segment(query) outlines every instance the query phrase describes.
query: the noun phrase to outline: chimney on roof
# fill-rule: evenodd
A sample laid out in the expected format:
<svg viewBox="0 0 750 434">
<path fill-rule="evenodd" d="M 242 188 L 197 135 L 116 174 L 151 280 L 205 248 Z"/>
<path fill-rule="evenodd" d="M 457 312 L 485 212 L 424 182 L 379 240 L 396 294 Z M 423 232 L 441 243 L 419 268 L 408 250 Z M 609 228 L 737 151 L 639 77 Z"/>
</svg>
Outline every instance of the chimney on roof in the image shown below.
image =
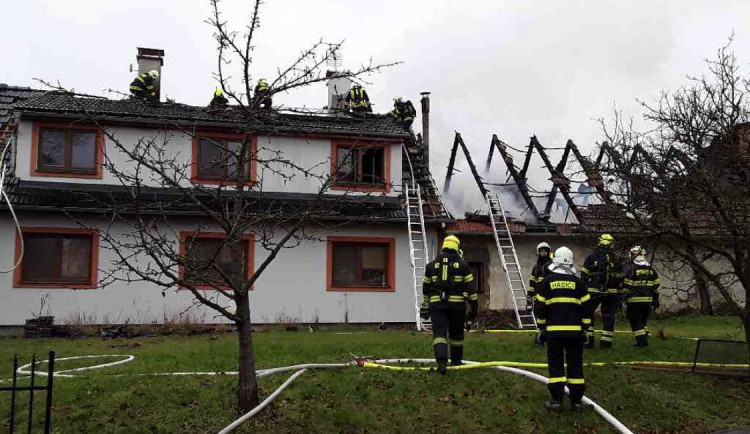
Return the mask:
<svg viewBox="0 0 750 434">
<path fill-rule="evenodd" d="M 422 124 L 423 149 L 423 153 L 425 164 L 429 169 L 429 142 L 430 138 L 429 133 L 429 123 L 430 101 L 430 92 L 421 92 Z"/>
<path fill-rule="evenodd" d="M 344 110 L 344 100 L 349 92 L 353 83 L 351 79 L 339 76 L 341 72 L 342 65 L 341 50 L 329 50 L 328 55 L 326 77 L 330 79 L 327 81 L 328 93 L 328 103 L 327 105 L 329 112 Z"/>
<path fill-rule="evenodd" d="M 156 86 L 156 91 L 157 99 L 160 99 L 160 88 L 163 80 L 162 67 L 164 63 L 163 58 L 165 54 L 164 50 L 158 49 L 137 47 L 138 55 L 137 53 L 138 74 L 145 73 L 155 69 L 159 74 L 159 79 Z"/>
</svg>

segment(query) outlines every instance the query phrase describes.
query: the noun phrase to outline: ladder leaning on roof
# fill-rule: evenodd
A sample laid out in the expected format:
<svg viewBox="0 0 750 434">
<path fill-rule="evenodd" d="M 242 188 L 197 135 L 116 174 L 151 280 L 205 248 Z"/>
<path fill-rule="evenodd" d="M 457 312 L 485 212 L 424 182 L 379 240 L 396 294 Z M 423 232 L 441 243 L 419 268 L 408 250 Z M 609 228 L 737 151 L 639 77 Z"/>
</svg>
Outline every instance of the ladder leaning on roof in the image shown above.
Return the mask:
<svg viewBox="0 0 750 434">
<path fill-rule="evenodd" d="M 531 311 L 531 306 L 527 301 L 527 294 L 525 282 L 507 221 L 502 203 L 495 193 L 487 192 L 485 199 L 489 209 L 489 213 L 497 248 L 509 287 L 517 322 L 518 329 L 535 329 L 537 326 L 534 315 Z"/>
<path fill-rule="evenodd" d="M 411 161 L 408 157 L 408 152 L 406 152 L 410 171 L 412 175 L 410 180 L 404 182 L 404 188 L 406 203 L 410 258 L 414 286 L 415 320 L 416 327 L 418 331 L 426 329 L 430 330 L 431 322 L 423 320 L 420 316 L 420 309 L 423 296 L 422 292 L 423 280 L 426 266 L 429 261 L 424 221 L 423 206 L 421 196 L 420 187 L 413 175 L 413 169 L 411 165 Z"/>
</svg>

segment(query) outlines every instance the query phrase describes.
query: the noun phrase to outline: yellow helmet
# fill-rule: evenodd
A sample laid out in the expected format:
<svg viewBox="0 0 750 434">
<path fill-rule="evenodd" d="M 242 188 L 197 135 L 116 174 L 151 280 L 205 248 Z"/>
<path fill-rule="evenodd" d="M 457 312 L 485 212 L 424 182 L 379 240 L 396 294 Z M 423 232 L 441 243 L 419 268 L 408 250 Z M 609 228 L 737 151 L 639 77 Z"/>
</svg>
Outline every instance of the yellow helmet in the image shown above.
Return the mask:
<svg viewBox="0 0 750 434">
<path fill-rule="evenodd" d="M 215 91 L 214 96 L 219 97 L 220 97 L 224 94 L 223 93 L 222 89 L 218 88 Z"/>
<path fill-rule="evenodd" d="M 604 233 L 606 234 L 602 234 L 599 238 L 598 244 L 601 246 L 609 246 L 613 244 L 614 243 L 614 239 L 610 234 Z"/>
<path fill-rule="evenodd" d="M 457 237 L 453 235 L 449 235 L 443 240 L 442 249 L 446 249 L 453 250 L 457 252 L 460 250 L 460 241 Z"/>
</svg>

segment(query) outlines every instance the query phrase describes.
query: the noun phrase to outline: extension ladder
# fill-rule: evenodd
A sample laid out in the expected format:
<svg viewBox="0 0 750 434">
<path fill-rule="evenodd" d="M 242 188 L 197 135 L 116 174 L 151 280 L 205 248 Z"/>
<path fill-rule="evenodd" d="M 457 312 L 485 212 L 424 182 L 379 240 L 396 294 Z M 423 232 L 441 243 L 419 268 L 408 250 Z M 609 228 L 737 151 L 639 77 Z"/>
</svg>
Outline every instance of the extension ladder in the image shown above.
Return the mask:
<svg viewBox="0 0 750 434">
<path fill-rule="evenodd" d="M 423 205 L 421 197 L 420 187 L 414 176 L 413 168 L 407 151 L 405 150 L 410 171 L 411 179 L 405 180 L 403 184 L 404 188 L 406 203 L 410 259 L 412 270 L 414 293 L 415 323 L 418 331 L 431 329 L 431 320 L 421 320 L 420 310 L 423 299 L 422 288 L 426 266 L 429 261 L 428 249 L 424 221 Z"/>
<path fill-rule="evenodd" d="M 489 213 L 497 248 L 506 277 L 519 329 L 536 329 L 537 325 L 530 305 L 527 301 L 526 281 L 521 269 L 502 203 L 495 193 L 488 192 L 485 199 L 489 209 Z"/>
</svg>

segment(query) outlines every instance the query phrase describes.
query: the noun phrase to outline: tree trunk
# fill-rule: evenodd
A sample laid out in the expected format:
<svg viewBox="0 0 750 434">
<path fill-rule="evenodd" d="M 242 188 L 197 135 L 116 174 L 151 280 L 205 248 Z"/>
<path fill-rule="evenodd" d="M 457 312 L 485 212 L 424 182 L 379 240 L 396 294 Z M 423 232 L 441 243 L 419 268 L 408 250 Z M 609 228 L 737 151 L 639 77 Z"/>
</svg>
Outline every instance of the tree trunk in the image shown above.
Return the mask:
<svg viewBox="0 0 750 434">
<path fill-rule="evenodd" d="M 238 410 L 240 414 L 245 414 L 259 404 L 258 387 L 254 359 L 254 354 L 252 338 L 252 334 L 248 293 L 246 291 L 241 293 L 236 293 L 236 307 L 237 323 L 239 338 L 239 370 L 238 393 Z"/>
<path fill-rule="evenodd" d="M 707 282 L 700 272 L 700 270 L 693 268 L 694 277 L 696 284 L 697 291 L 699 296 L 700 304 L 700 314 L 705 315 L 714 315 L 709 291 L 709 287 Z"/>
</svg>

